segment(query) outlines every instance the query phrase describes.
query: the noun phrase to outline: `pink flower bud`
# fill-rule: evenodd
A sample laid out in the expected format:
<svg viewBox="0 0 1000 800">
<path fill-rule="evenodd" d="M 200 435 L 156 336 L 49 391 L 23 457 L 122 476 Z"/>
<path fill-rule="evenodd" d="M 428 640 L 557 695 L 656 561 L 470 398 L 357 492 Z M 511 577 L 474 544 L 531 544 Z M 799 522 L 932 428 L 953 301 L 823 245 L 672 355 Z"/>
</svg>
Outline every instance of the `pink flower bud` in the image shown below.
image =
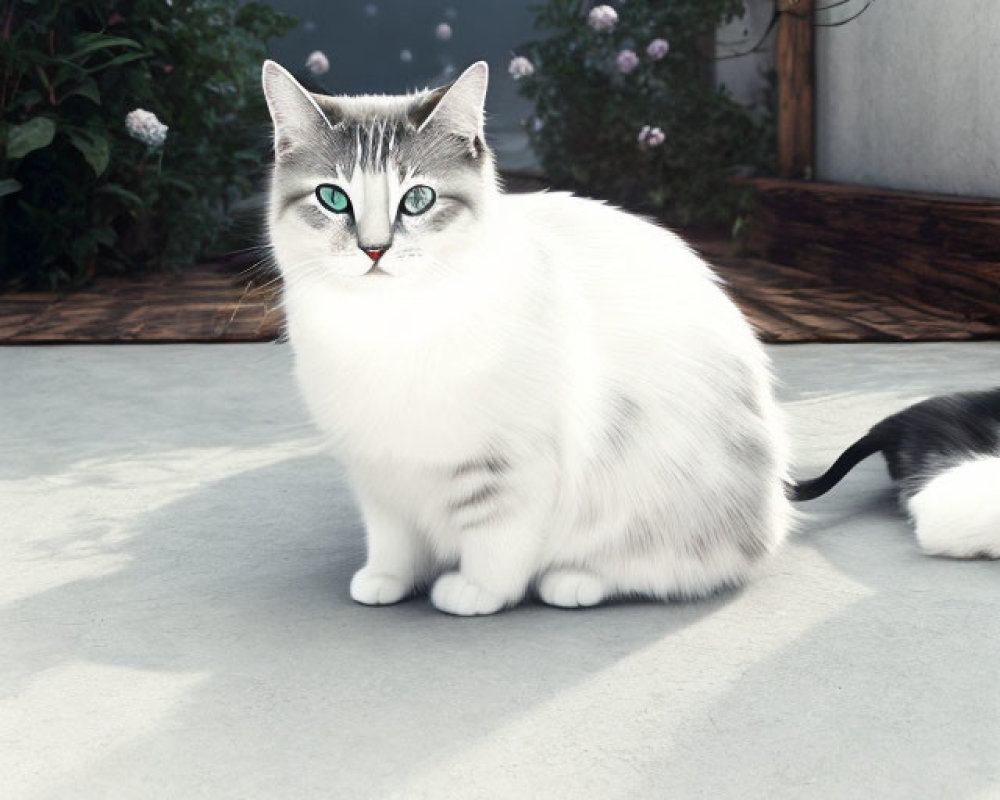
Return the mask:
<svg viewBox="0 0 1000 800">
<path fill-rule="evenodd" d="M 516 80 L 532 75 L 535 71 L 532 63 L 526 58 L 522 56 L 517 56 L 511 60 L 508 69 L 510 76 Z"/>
<path fill-rule="evenodd" d="M 330 64 L 328 58 L 322 51 L 316 50 L 309 55 L 305 63 L 306 68 L 314 75 L 318 76 L 329 72 Z"/>
<path fill-rule="evenodd" d="M 588 23 L 593 30 L 600 31 L 609 30 L 615 26 L 618 20 L 617 12 L 610 6 L 606 5 L 600 5 L 593 8 L 588 15 Z"/>
<path fill-rule="evenodd" d="M 668 40 L 658 38 L 651 41 L 646 48 L 647 55 L 654 61 L 658 61 L 664 58 L 669 51 L 670 47 Z"/>
<path fill-rule="evenodd" d="M 638 57 L 634 51 L 626 49 L 619 52 L 616 58 L 616 63 L 618 71 L 624 74 L 628 74 L 638 66 L 640 62 Z"/>
</svg>

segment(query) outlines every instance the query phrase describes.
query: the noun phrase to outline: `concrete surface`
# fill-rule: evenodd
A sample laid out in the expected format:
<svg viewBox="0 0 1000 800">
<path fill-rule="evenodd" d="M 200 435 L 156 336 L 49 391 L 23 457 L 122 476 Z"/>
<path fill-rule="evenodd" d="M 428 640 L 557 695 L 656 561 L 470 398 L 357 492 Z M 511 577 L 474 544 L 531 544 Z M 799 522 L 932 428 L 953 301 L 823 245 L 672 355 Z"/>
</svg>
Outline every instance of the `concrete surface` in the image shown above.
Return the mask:
<svg viewBox="0 0 1000 800">
<path fill-rule="evenodd" d="M 385 609 L 360 608 L 348 599 L 348 579 L 363 555 L 359 520 L 337 469 L 319 453 L 290 379 L 288 347 L 278 345 L 0 348 L 0 794 L 5 798 L 829 798 L 983 798 L 1000 796 L 1000 563 L 955 563 L 921 556 L 891 500 L 882 464 L 866 462 L 832 495 L 814 503 L 802 531 L 751 587 L 699 605 L 624 604 L 572 613 L 531 605 L 490 619 L 454 619 L 434 612 L 424 599 Z M 772 347 L 795 438 L 799 473 L 814 474 L 871 422 L 927 394 L 1000 382 L 1000 344 Z"/>
<path fill-rule="evenodd" d="M 869 0 L 847 1 L 816 3 L 832 9 L 818 14 L 817 32 L 815 118 L 817 175 L 820 179 L 904 190 L 1000 197 L 1000 84 L 995 77 L 1000 71 L 1000 48 L 995 47 L 1000 24 L 1000 3 L 977 0 L 906 0 L 902 2 L 875 2 L 857 19 L 841 26 L 835 24 L 861 11 Z"/>
</svg>

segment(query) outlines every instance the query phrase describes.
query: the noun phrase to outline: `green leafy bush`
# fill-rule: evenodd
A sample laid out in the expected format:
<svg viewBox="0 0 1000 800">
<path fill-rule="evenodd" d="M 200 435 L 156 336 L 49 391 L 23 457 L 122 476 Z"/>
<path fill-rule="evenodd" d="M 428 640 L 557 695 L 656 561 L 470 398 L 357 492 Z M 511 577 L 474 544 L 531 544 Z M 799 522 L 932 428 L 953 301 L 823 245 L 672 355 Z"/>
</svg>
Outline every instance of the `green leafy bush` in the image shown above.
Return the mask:
<svg viewBox="0 0 1000 800">
<path fill-rule="evenodd" d="M 266 110 L 256 85 L 268 38 L 287 32 L 295 21 L 261 3 L 217 0 L 0 0 L 0 287 L 35 287 L 79 284 L 99 272 L 154 267 L 177 268 L 217 246 L 230 221 L 232 205 L 253 190 L 265 159 Z M 150 111 L 170 129 L 162 148 L 130 137 L 124 118 L 136 108 Z"/>
<path fill-rule="evenodd" d="M 528 62 L 511 63 L 511 74 L 520 78 L 520 91 L 535 103 L 535 119 L 529 123 L 529 132 L 544 169 L 553 183 L 591 196 L 599 196 L 639 211 L 655 214 L 675 224 L 730 224 L 739 213 L 744 194 L 730 179 L 734 173 L 771 168 L 773 127 L 766 113 L 754 115 L 713 84 L 712 45 L 718 25 L 743 13 L 743 0 L 622 0 L 609 7 L 579 0 L 550 0 L 533 8 L 536 28 L 544 36 L 521 49 Z"/>
</svg>

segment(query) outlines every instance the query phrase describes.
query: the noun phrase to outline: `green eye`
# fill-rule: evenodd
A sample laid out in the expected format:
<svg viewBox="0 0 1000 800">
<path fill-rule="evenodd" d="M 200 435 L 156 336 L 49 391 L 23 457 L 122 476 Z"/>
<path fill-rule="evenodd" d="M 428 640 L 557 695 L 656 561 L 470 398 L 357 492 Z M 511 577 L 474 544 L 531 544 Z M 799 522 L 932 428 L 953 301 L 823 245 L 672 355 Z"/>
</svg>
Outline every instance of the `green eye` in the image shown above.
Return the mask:
<svg viewBox="0 0 1000 800">
<path fill-rule="evenodd" d="M 412 187 L 404 196 L 401 205 L 401 210 L 408 215 L 418 215 L 423 213 L 429 209 L 435 201 L 436 197 L 434 190 L 427 186 L 420 186 Z"/>
<path fill-rule="evenodd" d="M 328 184 L 324 184 L 317 187 L 316 192 L 319 202 L 328 209 L 337 213 L 344 213 L 350 210 L 351 204 L 346 194 L 337 186 Z"/>
</svg>

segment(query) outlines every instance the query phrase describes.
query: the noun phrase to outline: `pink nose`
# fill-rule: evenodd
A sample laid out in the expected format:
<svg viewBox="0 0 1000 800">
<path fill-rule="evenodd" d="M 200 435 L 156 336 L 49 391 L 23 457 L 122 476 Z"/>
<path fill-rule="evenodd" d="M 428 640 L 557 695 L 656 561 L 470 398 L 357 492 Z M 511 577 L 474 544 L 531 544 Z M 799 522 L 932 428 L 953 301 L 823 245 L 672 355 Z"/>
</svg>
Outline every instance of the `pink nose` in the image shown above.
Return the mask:
<svg viewBox="0 0 1000 800">
<path fill-rule="evenodd" d="M 388 250 L 388 246 L 382 246 L 373 248 L 361 247 L 364 253 L 376 264 L 383 254 Z"/>
</svg>

